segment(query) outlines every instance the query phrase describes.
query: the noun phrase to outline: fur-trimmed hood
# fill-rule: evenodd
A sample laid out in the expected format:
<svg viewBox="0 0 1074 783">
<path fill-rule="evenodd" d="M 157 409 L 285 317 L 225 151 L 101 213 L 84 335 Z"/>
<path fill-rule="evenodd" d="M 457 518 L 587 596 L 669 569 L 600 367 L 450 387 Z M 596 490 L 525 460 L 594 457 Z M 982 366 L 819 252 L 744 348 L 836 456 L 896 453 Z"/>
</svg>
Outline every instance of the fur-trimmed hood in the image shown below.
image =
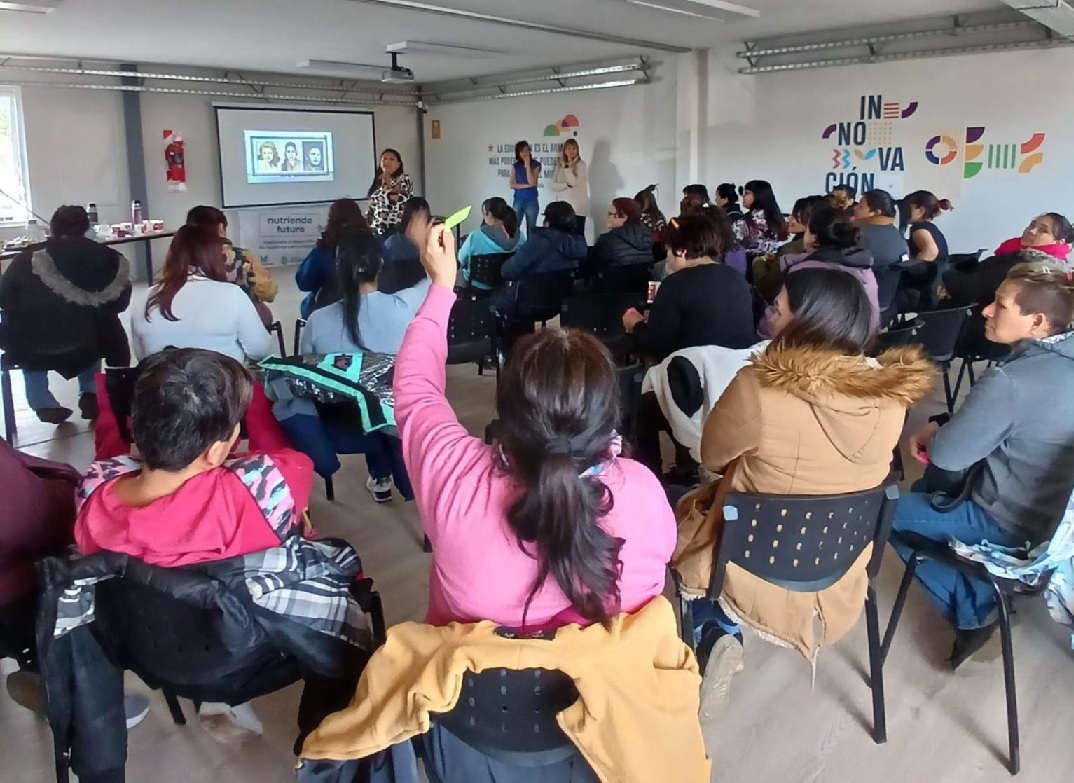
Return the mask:
<svg viewBox="0 0 1074 783">
<path fill-rule="evenodd" d="M 102 307 L 119 300 L 130 287 L 130 265 L 126 258 L 111 248 L 84 237 L 67 238 L 51 239 L 32 252 L 31 265 L 33 272 L 49 290 L 62 299 L 75 305 L 86 307 Z"/>
<path fill-rule="evenodd" d="M 847 356 L 827 351 L 797 348 L 784 348 L 774 344 L 752 359 L 750 365 L 762 387 L 793 395 L 809 403 L 818 422 L 833 445 L 849 460 L 875 460 L 874 447 L 890 451 L 891 443 L 879 444 L 875 439 L 878 425 L 886 409 L 896 406 L 907 409 L 930 392 L 937 374 L 936 369 L 917 348 L 907 347 L 888 350 L 876 359 Z"/>
</svg>

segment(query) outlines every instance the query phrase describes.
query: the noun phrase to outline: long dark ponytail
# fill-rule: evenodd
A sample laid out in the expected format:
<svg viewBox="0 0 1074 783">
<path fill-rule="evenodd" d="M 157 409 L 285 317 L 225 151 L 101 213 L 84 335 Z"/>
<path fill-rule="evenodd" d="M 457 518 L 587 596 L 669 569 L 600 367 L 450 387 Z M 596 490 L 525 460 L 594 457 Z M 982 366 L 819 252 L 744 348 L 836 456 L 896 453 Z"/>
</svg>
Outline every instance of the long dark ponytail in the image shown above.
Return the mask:
<svg viewBox="0 0 1074 783">
<path fill-rule="evenodd" d="M 589 469 L 608 459 L 621 409 L 613 360 L 599 341 L 590 334 L 548 329 L 522 339 L 504 373 L 496 396 L 501 428 L 500 435 L 508 472 L 525 489 L 507 511 L 507 523 L 518 538 L 520 548 L 538 562 L 538 570 L 523 612 L 523 626 L 531 601 L 551 575 L 579 615 L 590 622 L 603 622 L 619 611 L 620 550 L 624 542 L 603 530 L 598 521 L 612 509 L 612 495 L 598 472 L 591 475 Z"/>
<path fill-rule="evenodd" d="M 495 196 L 488 199 L 483 203 L 482 208 L 484 213 L 503 223 L 504 230 L 510 238 L 515 238 L 518 234 L 519 227 L 517 215 L 502 197 Z"/>
<path fill-rule="evenodd" d="M 342 305 L 344 313 L 344 324 L 348 335 L 354 344 L 364 349 L 358 323 L 360 313 L 362 296 L 360 288 L 362 284 L 368 284 L 376 281 L 382 265 L 380 241 L 368 230 L 355 226 L 348 226 L 343 228 L 337 239 L 336 249 L 337 255 L 337 273 Z"/>
</svg>

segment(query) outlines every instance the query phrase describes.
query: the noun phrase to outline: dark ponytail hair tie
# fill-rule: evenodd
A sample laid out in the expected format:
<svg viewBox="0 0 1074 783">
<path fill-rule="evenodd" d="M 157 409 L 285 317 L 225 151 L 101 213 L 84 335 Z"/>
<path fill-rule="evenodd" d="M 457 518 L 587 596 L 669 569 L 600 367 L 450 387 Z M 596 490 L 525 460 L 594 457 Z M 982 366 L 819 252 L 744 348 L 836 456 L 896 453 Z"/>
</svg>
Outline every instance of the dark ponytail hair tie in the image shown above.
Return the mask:
<svg viewBox="0 0 1074 783">
<path fill-rule="evenodd" d="M 548 455 L 563 455 L 574 456 L 576 450 L 581 450 L 584 446 L 584 441 L 580 438 L 570 438 L 561 436 L 554 439 L 550 442 L 547 448 Z"/>
</svg>

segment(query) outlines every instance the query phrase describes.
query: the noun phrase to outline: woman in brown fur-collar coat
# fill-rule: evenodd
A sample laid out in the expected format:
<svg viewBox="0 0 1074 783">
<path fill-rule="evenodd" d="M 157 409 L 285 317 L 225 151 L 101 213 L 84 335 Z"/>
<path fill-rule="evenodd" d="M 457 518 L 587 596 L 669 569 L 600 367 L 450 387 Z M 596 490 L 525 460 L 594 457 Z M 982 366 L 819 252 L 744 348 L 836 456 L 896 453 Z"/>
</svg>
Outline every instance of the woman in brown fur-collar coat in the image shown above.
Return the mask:
<svg viewBox="0 0 1074 783">
<path fill-rule="evenodd" d="M 777 300 L 776 339 L 737 374 L 706 420 L 701 447 L 702 464 L 723 478 L 682 498 L 678 506 L 678 544 L 672 561 L 686 593 L 705 595 L 722 526 L 722 503 L 729 492 L 820 495 L 863 491 L 881 485 L 890 472 L 892 456 L 910 406 L 929 392 L 936 374 L 933 366 L 915 349 L 890 350 L 874 360 L 863 355 L 871 338 L 869 302 L 858 280 L 843 271 L 811 268 L 789 276 Z M 819 648 L 814 636 L 814 619 L 820 620 L 824 645 L 838 641 L 856 622 L 862 610 L 867 586 L 866 567 L 872 549 L 869 545 L 840 582 L 820 592 L 792 592 L 761 580 L 732 564 L 728 565 L 719 607 L 703 598 L 693 601 L 694 626 L 700 640 L 699 659 L 706 676 L 702 714 L 713 714 L 726 698 L 730 678 L 741 666 L 741 637 L 732 617 L 753 626 L 767 640 L 794 648 L 813 661 Z"/>
</svg>

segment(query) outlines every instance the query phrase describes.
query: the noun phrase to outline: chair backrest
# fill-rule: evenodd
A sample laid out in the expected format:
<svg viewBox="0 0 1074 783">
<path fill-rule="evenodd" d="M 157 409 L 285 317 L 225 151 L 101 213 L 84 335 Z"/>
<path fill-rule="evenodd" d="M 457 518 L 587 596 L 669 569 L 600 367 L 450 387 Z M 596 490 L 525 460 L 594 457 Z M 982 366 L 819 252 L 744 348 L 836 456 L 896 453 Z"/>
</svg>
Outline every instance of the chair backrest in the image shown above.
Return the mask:
<svg viewBox="0 0 1074 783">
<path fill-rule="evenodd" d="M 927 356 L 933 361 L 940 363 L 950 362 L 954 358 L 958 344 L 973 314 L 973 306 L 919 312 L 917 317 L 920 342 Z"/>
<path fill-rule="evenodd" d="M 594 291 L 599 294 L 620 294 L 624 293 L 644 295 L 648 289 L 648 285 L 652 277 L 652 262 L 641 264 L 617 265 L 603 267 L 597 274 Z"/>
<path fill-rule="evenodd" d="M 639 305 L 638 296 L 631 294 L 582 294 L 565 298 L 562 303 L 560 317 L 560 326 L 564 328 L 572 328 L 591 332 L 601 338 L 618 337 L 626 334 L 622 322 L 623 313 L 630 308 Z"/>
<path fill-rule="evenodd" d="M 878 286 L 878 303 L 882 314 L 886 314 L 889 310 L 893 309 L 902 276 L 902 269 L 898 266 L 889 266 L 885 267 L 874 267 L 873 272 Z M 882 326 L 886 326 L 890 321 L 889 317 L 886 322 L 882 317 Z"/>
<path fill-rule="evenodd" d="M 470 257 L 469 268 L 469 277 L 471 285 L 478 284 L 490 289 L 498 288 L 503 285 L 502 269 L 505 263 L 512 258 L 513 253 L 500 253 L 496 254 L 474 255 Z"/>
<path fill-rule="evenodd" d="M 882 333 L 877 336 L 875 348 L 871 354 L 878 355 L 891 348 L 915 345 L 921 345 L 920 324 L 916 319 L 908 324 L 899 326 Z"/>
<path fill-rule="evenodd" d="M 870 577 L 878 572 L 885 545 L 890 534 L 898 491 L 893 484 L 862 492 L 834 495 L 773 495 L 732 493 L 726 498 L 723 509 L 724 527 L 709 587 L 709 596 L 716 599 L 722 590 L 727 564 L 732 563 L 768 582 L 791 591 L 808 592 L 823 590 L 839 581 L 871 542 L 874 546 L 869 566 Z"/>
<path fill-rule="evenodd" d="M 493 321 L 489 300 L 472 300 L 464 298 L 457 300 L 452 309 L 448 325 L 448 364 L 458 364 L 476 361 L 485 356 L 491 355 L 493 350 Z"/>
<path fill-rule="evenodd" d="M 434 721 L 465 743 L 486 755 L 522 766 L 541 766 L 563 760 L 575 752 L 575 748 L 556 722 L 556 715 L 578 700 L 578 692 L 572 679 L 560 671 L 537 669 L 516 670 L 497 668 L 478 673 L 469 672 L 464 675 L 459 699 L 453 711 L 432 716 Z M 496 633 L 511 638 L 512 632 L 500 628 Z"/>
<path fill-rule="evenodd" d="M 534 312 L 542 316 L 553 317 L 559 313 L 563 299 L 571 294 L 575 275 L 574 270 L 567 269 L 524 276 L 518 282 L 517 302 L 519 310 L 525 312 Z"/>
<path fill-rule="evenodd" d="M 125 574 L 99 582 L 95 588 L 95 622 L 105 647 L 121 666 L 136 673 L 152 687 L 197 685 L 208 679 L 226 679 L 229 674 L 251 669 L 249 651 L 254 651 L 267 637 L 259 625 L 253 621 L 239 599 L 222 584 L 205 575 L 183 569 L 164 569 L 131 560 Z M 153 585 L 172 584 L 171 593 L 166 593 Z M 188 596 L 188 601 L 173 596 L 176 591 Z"/>
</svg>

